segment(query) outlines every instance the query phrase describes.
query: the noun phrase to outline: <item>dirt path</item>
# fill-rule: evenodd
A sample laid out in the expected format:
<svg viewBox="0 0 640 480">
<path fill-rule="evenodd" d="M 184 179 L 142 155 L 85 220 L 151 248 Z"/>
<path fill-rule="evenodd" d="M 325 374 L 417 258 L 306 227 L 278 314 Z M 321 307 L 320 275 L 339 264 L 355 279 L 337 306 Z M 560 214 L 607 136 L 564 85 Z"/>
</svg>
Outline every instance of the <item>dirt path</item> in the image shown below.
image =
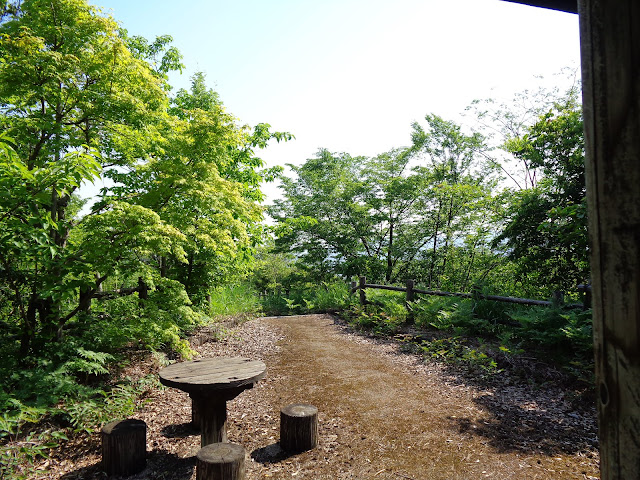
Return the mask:
<svg viewBox="0 0 640 480">
<path fill-rule="evenodd" d="M 501 389 L 482 388 L 482 384 L 454 377 L 443 366 L 400 351 L 398 341 L 381 342 L 349 331 L 326 315 L 256 319 L 240 326 L 222 341 L 211 341 L 211 332 L 203 332 L 192 340 L 200 356 L 233 355 L 264 359 L 268 377 L 228 404 L 228 439 L 247 449 L 247 480 L 274 479 L 452 480 L 457 479 L 598 479 L 597 453 L 584 442 L 593 433 L 590 419 L 571 410 L 559 394 L 537 396 L 529 386 L 505 384 Z M 131 479 L 195 480 L 195 454 L 199 448 L 199 437 L 190 427 L 190 398 L 176 389 L 155 389 L 135 417 L 147 422 L 147 469 Z M 319 408 L 319 446 L 313 450 L 290 457 L 279 448 L 279 409 L 289 403 L 311 403 Z M 99 434 L 70 443 L 53 457 L 48 472 L 36 478 L 101 479 Z M 140 374 L 158 371 L 159 365 L 140 365 Z"/>
<path fill-rule="evenodd" d="M 516 452 L 500 452 L 490 445 L 490 440 L 474 433 L 475 426 L 492 420 L 473 400 L 471 389 L 444 384 L 440 374 L 412 365 L 410 360 L 382 354 L 368 342 L 341 333 L 331 318 L 324 316 L 270 318 L 268 323 L 284 329 L 285 339 L 281 344 L 282 349 L 270 366 L 270 374 L 279 378 L 277 404 L 282 405 L 295 402 L 308 402 L 317 406 L 321 413 L 321 435 L 334 441 L 330 453 L 339 461 L 331 461 L 322 478 L 469 479 L 577 479 L 596 474 L 592 468 L 586 468 L 584 458 L 565 455 L 529 455 Z"/>
</svg>

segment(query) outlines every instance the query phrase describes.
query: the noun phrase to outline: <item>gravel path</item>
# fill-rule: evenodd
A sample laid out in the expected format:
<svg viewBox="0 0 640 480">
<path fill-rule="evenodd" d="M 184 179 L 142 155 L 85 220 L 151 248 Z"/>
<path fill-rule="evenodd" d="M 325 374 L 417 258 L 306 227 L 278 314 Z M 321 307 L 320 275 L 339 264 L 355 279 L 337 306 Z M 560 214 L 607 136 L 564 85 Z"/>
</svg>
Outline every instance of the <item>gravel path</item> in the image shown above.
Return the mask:
<svg viewBox="0 0 640 480">
<path fill-rule="evenodd" d="M 398 341 L 381 341 L 353 333 L 326 315 L 263 318 L 244 323 L 223 341 L 213 342 L 205 331 L 194 339 L 200 356 L 235 355 L 262 359 L 267 365 L 267 378 L 229 403 L 228 440 L 243 445 L 247 451 L 247 479 L 449 479 L 598 479 L 597 451 L 593 448 L 594 421 L 588 414 L 575 412 L 559 391 L 531 391 L 530 387 L 506 380 L 500 388 L 486 386 L 455 375 L 437 363 L 425 363 L 416 356 L 402 353 Z M 199 437 L 190 430 L 190 397 L 174 389 L 155 389 L 136 417 L 148 422 L 148 469 L 130 479 L 195 479 L 195 454 L 199 447 Z M 278 445 L 280 407 L 297 402 L 311 403 L 319 408 L 319 447 L 311 451 L 289 457 Z M 95 435 L 88 441 L 71 444 L 56 456 L 54 468 L 40 478 L 104 478 L 99 471 L 99 437 Z"/>
</svg>

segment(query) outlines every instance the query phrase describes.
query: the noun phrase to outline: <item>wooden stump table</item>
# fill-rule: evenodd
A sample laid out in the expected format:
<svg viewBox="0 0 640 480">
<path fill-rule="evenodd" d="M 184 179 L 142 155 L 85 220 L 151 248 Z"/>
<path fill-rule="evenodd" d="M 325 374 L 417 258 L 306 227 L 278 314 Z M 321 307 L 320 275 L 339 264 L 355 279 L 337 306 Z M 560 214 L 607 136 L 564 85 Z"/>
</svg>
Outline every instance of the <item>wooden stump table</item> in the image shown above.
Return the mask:
<svg viewBox="0 0 640 480">
<path fill-rule="evenodd" d="M 173 364 L 163 369 L 159 373 L 160 381 L 163 385 L 179 389 L 186 392 L 191 396 L 193 406 L 197 411 L 200 425 L 201 441 L 201 446 L 227 441 L 226 428 L 227 413 L 226 402 L 234 398 L 247 389 L 252 388 L 254 384 L 266 375 L 266 365 L 260 361 L 237 357 L 215 357 Z"/>
</svg>

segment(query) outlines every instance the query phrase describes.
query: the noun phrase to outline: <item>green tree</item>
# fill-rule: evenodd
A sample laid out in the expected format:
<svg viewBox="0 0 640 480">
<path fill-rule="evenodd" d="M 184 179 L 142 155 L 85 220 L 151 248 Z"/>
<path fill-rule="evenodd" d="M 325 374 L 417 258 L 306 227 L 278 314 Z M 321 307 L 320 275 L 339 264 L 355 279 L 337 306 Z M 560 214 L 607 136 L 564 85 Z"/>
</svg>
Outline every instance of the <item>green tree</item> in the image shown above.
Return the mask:
<svg viewBox="0 0 640 480">
<path fill-rule="evenodd" d="M 505 143 L 505 148 L 514 155 L 541 171 L 543 175 L 536 186 L 516 193 L 510 206 L 504 229 L 495 242 L 504 242 L 512 259 L 516 261 L 521 278 L 540 287 L 540 291 L 547 293 L 554 290 L 574 291 L 576 285 L 589 279 L 588 247 L 584 168 L 584 146 L 582 112 L 575 92 L 570 91 L 565 98 L 560 99 L 521 136 L 512 138 Z"/>
<path fill-rule="evenodd" d="M 137 161 L 156 136 L 155 123 L 166 107 L 165 82 L 146 62 L 131 55 L 114 19 L 102 16 L 82 0 L 25 0 L 0 25 L 2 48 L 0 52 L 0 128 L 13 139 L 16 155 L 5 165 L 21 177 L 8 188 L 2 213 L 3 245 L 0 255 L 3 281 L 9 286 L 22 324 L 22 355 L 26 354 L 35 335 L 60 337 L 65 323 L 81 310 L 88 309 L 87 295 L 99 289 L 106 276 L 88 274 L 95 269 L 81 243 L 82 235 L 73 234 L 85 221 L 74 217 L 74 194 L 83 181 L 91 181 L 107 166 L 125 167 Z"/>
<path fill-rule="evenodd" d="M 137 294 L 143 300 L 139 310 L 126 316 L 143 319 L 145 310 L 157 323 L 146 330 L 174 333 L 175 325 L 187 326 L 196 319 L 188 294 L 202 297 L 215 279 L 221 281 L 244 270 L 260 231 L 261 210 L 255 203 L 262 198 L 260 183 L 276 172 L 262 169 L 262 161 L 254 153 L 271 139 L 288 140 L 292 135 L 271 131 L 267 123 L 249 129 L 226 112 L 216 93 L 206 88 L 203 74 L 194 76 L 191 92 L 180 90 L 172 102 L 168 95 L 167 72 L 181 68 L 180 55 L 165 35 L 152 42 L 128 35 L 111 17 L 105 17 L 83 0 L 26 0 L 6 14 L 0 27 L 0 125 L 4 141 L 0 167 L 6 174 L 0 186 L 6 194 L 0 202 L 1 249 L 0 254 L 0 279 L 3 294 L 10 296 L 21 337 L 21 356 L 40 350 L 50 339 L 60 339 L 70 320 L 78 326 L 91 310 L 93 300 L 111 300 Z M 83 182 L 105 175 L 115 182 L 85 216 L 78 216 L 79 202 L 74 194 Z"/>
<path fill-rule="evenodd" d="M 262 197 L 259 188 L 263 179 L 262 162 L 254 153 L 256 146 L 266 138 L 284 138 L 287 134 L 271 133 L 267 124 L 262 124 L 252 131 L 245 127 L 239 127 L 235 118 L 226 112 L 216 93 L 206 88 L 203 73 L 193 76 L 191 92 L 180 89 L 169 110 L 170 115 L 162 127 L 157 149 L 151 158 L 125 172 L 111 170 L 108 174 L 116 183 L 104 200 L 108 202 L 115 199 L 137 204 L 157 213 L 162 221 L 180 231 L 184 237 L 183 247 L 186 253 L 185 260 L 175 256 L 151 255 L 149 261 L 154 264 L 161 277 L 171 278 L 182 283 L 191 297 L 203 299 L 212 285 L 246 273 L 251 256 L 251 250 L 259 238 L 251 238 L 259 234 L 262 210 L 255 201 Z"/>
<path fill-rule="evenodd" d="M 447 283 L 444 279 L 452 279 L 451 268 L 451 253 L 455 247 L 459 253 L 462 240 L 472 235 L 476 240 L 470 243 L 476 248 L 480 239 L 485 239 L 487 234 L 480 235 L 476 232 L 487 232 L 487 215 L 492 205 L 492 189 L 496 186 L 495 167 L 490 163 L 485 161 L 484 153 L 486 149 L 485 139 L 480 133 L 465 134 L 460 125 L 432 114 L 426 116 L 426 129 L 417 122 L 413 124 L 412 139 L 413 143 L 412 150 L 422 164 L 427 163 L 426 169 L 430 172 L 432 187 L 430 193 L 433 231 L 428 259 L 428 275 L 426 279 L 428 285 L 442 287 Z M 465 287 L 468 280 L 461 285 L 449 281 L 449 288 Z"/>
<path fill-rule="evenodd" d="M 332 154 L 325 150 L 299 167 L 291 166 L 297 178 L 283 181 L 284 199 L 276 202 L 271 214 L 278 222 L 279 248 L 295 251 L 306 265 L 314 271 L 350 276 L 363 274 L 372 279 L 393 282 L 401 281 L 408 276 L 435 284 L 445 276 L 453 247 L 486 217 L 480 209 L 491 202 L 491 169 L 486 167 L 479 153 L 484 147 L 480 134 L 464 135 L 459 126 L 433 115 L 428 115 L 426 129 L 415 123 L 413 132 L 414 144 L 411 148 L 397 149 L 372 158 Z"/>
</svg>

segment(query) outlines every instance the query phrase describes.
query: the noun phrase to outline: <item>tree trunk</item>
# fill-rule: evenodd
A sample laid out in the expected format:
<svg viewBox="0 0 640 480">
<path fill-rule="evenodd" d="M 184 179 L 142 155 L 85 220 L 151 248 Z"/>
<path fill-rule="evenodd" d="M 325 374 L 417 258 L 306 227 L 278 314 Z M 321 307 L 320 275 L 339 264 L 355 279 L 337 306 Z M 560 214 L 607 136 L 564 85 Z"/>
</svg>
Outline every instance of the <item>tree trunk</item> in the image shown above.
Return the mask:
<svg viewBox="0 0 640 480">
<path fill-rule="evenodd" d="M 640 23 L 640 3 L 636 0 L 617 0 L 613 1 L 579 0 L 586 158 L 586 170 L 592 276 L 594 341 L 599 426 L 601 478 L 605 480 L 640 479 L 640 187 L 640 45 L 640 37 L 637 30 Z"/>
<path fill-rule="evenodd" d="M 433 238 L 432 257 L 430 264 L 429 270 L 429 274 L 428 283 L 430 289 L 433 283 L 433 279 L 436 261 L 437 255 L 437 241 L 439 232 L 440 220 L 440 216 L 442 205 L 439 201 L 438 213 L 436 221 L 435 230 Z"/>
<path fill-rule="evenodd" d="M 24 319 L 23 330 L 20 341 L 19 358 L 21 361 L 25 359 L 28 354 L 35 331 L 36 323 L 36 304 L 37 296 L 33 293 L 30 297 Z"/>
<path fill-rule="evenodd" d="M 390 218 L 389 236 L 389 240 L 387 256 L 387 265 L 385 279 L 388 284 L 391 280 L 393 268 L 393 259 L 392 254 L 394 226 Z"/>
</svg>

